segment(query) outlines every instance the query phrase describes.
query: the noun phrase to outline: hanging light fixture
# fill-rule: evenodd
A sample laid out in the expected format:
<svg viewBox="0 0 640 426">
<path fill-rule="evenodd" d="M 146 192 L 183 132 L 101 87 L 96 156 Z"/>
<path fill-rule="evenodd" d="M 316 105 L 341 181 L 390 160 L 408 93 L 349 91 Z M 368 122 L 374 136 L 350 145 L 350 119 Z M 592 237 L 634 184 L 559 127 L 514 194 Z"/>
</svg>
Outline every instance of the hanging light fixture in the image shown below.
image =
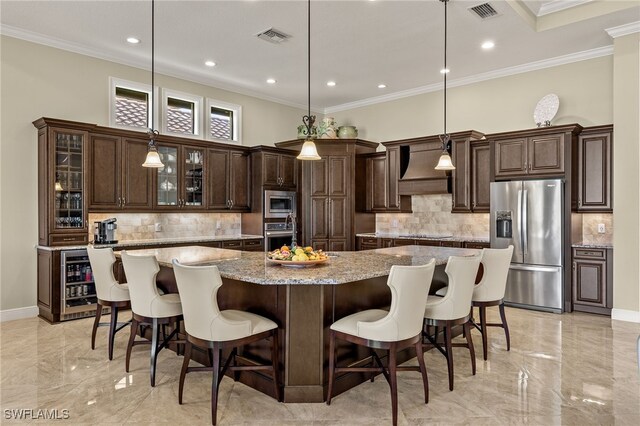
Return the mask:
<svg viewBox="0 0 640 426">
<path fill-rule="evenodd" d="M 442 71 L 444 82 L 444 133 L 440 137 L 443 151 L 435 168 L 437 170 L 454 170 L 455 166 L 453 164 L 448 150 L 451 142 L 450 136 L 447 132 L 447 74 L 449 71 L 447 67 L 447 4 L 449 0 L 439 0 L 444 3 L 445 8 L 444 18 L 445 16 L 444 29 L 444 67 Z"/>
<path fill-rule="evenodd" d="M 310 37 L 310 0 L 308 0 L 308 114 L 303 117 L 303 124 L 306 126 L 307 136 L 299 154 L 296 159 L 305 160 L 320 160 L 321 158 L 318 153 L 315 144 L 313 140 L 312 131 L 316 116 L 311 114 L 310 99 L 310 67 L 311 57 L 310 50 L 311 46 Z"/>
<path fill-rule="evenodd" d="M 145 161 L 142 165 L 143 167 L 154 168 L 163 168 L 164 166 L 158 153 L 155 139 L 159 134 L 158 130 L 154 130 L 154 113 L 153 109 L 155 106 L 155 84 L 154 80 L 155 74 L 155 31 L 154 24 L 155 18 L 154 14 L 155 6 L 155 0 L 150 1 L 152 5 L 151 18 L 152 16 L 151 29 L 152 33 L 151 42 L 151 55 L 152 63 L 151 70 L 152 76 L 151 83 L 152 81 L 151 89 L 151 102 L 150 106 L 151 110 L 150 119 L 150 127 L 148 131 L 149 142 L 147 155 Z"/>
</svg>

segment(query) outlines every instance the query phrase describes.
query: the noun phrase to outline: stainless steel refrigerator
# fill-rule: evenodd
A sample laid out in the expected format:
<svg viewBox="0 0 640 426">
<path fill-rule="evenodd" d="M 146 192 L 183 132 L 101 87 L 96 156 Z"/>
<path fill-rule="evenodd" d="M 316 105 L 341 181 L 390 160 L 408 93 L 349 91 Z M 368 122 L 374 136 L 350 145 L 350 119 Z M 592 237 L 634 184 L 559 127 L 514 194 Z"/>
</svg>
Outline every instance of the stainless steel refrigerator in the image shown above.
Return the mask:
<svg viewBox="0 0 640 426">
<path fill-rule="evenodd" d="M 507 304 L 541 310 L 561 312 L 563 304 L 563 204 L 563 181 L 559 179 L 543 180 L 492 182 L 490 188 L 490 227 L 492 248 L 505 248 L 512 244 L 514 249 L 504 300 Z"/>
</svg>

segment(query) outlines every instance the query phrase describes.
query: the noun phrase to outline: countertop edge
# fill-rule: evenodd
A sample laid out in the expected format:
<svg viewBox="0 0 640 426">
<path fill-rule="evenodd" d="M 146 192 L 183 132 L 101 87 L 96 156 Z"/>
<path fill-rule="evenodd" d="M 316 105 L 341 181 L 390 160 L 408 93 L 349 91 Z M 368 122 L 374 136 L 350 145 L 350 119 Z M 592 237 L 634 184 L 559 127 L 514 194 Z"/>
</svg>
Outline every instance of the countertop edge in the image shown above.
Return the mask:
<svg viewBox="0 0 640 426">
<path fill-rule="evenodd" d="M 397 239 L 410 239 L 419 240 L 442 241 L 471 242 L 482 243 L 490 243 L 490 239 L 481 237 L 447 236 L 419 237 L 407 236 L 403 236 L 395 234 L 386 234 L 364 233 L 357 233 L 356 237 L 388 238 Z"/>
</svg>

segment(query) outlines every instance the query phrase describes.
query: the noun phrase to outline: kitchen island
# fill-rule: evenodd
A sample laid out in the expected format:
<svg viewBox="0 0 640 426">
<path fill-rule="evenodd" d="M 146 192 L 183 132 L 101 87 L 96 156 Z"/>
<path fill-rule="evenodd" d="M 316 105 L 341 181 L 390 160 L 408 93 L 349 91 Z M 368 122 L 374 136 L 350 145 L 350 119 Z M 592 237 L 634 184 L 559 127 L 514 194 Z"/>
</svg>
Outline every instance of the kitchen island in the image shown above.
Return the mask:
<svg viewBox="0 0 640 426">
<path fill-rule="evenodd" d="M 353 252 L 330 252 L 328 262 L 308 268 L 291 268 L 270 263 L 263 253 L 235 251 L 195 246 L 128 251 L 134 255 L 155 255 L 161 267 L 157 278 L 158 286 L 166 292 L 177 292 L 171 261 L 175 258 L 182 263 L 190 265 L 217 265 L 224 283 L 218 292 L 218 301 L 221 308 L 245 310 L 271 318 L 279 324 L 280 360 L 285 402 L 321 402 L 325 400 L 328 377 L 328 328 L 335 320 L 364 309 L 388 307 L 392 298 L 386 283 L 391 265 L 422 265 L 434 257 L 438 266 L 434 282 L 441 281 L 448 257 L 452 255 L 469 256 L 479 254 L 480 250 L 436 247 L 408 246 Z M 273 397 L 270 377 L 243 371 L 239 380 Z M 340 363 L 353 362 L 371 355 L 365 348 L 346 345 L 337 347 Z M 364 374 L 351 374 L 337 379 L 334 387 L 336 395 L 366 380 Z M 269 361 L 269 346 L 264 342 L 260 342 L 245 348 L 244 355 L 262 361 Z M 399 354 L 400 361 L 413 357 L 413 351 Z M 206 356 L 202 354 L 200 361 L 205 362 Z"/>
</svg>

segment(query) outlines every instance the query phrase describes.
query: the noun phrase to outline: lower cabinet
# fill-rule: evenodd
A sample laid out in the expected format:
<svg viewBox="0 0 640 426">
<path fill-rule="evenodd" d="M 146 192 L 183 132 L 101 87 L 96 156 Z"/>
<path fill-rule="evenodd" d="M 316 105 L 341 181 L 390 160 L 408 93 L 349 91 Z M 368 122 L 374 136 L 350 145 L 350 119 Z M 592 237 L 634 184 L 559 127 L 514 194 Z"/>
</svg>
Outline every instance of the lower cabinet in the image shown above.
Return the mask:
<svg viewBox="0 0 640 426">
<path fill-rule="evenodd" d="M 357 250 L 366 250 L 375 249 L 379 248 L 379 239 L 375 237 L 358 237 L 357 240 Z"/>
<path fill-rule="evenodd" d="M 612 280 L 612 272 L 613 268 L 612 261 L 612 249 L 598 248 L 573 248 L 572 253 L 573 260 L 572 265 L 572 294 L 573 310 L 608 315 L 610 315 L 613 301 Z"/>
</svg>

